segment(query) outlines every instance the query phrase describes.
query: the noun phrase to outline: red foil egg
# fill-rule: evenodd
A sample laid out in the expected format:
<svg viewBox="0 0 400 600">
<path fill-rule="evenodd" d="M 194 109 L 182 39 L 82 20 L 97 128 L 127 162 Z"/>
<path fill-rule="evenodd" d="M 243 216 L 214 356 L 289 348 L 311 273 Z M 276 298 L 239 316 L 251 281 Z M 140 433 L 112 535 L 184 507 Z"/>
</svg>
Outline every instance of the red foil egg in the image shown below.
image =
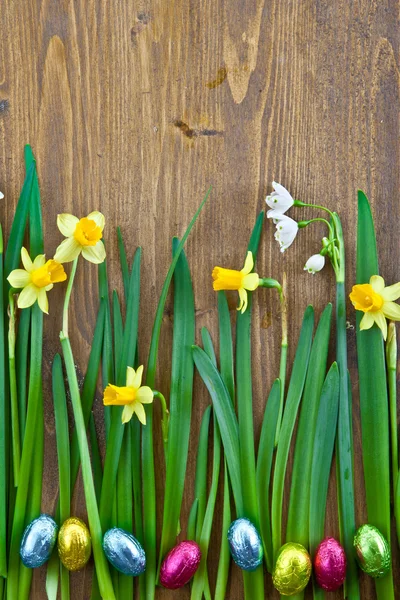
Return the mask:
<svg viewBox="0 0 400 600">
<path fill-rule="evenodd" d="M 193 541 L 182 541 L 168 553 L 162 564 L 160 572 L 160 581 L 163 586 L 168 589 L 177 589 L 182 587 L 189 582 L 197 570 L 201 559 L 201 552 L 197 543 Z"/>
<path fill-rule="evenodd" d="M 343 584 L 346 574 L 346 558 L 344 550 L 337 540 L 329 536 L 321 542 L 317 549 L 314 560 L 314 572 L 315 578 L 319 586 L 326 591 L 335 591 Z"/>
</svg>

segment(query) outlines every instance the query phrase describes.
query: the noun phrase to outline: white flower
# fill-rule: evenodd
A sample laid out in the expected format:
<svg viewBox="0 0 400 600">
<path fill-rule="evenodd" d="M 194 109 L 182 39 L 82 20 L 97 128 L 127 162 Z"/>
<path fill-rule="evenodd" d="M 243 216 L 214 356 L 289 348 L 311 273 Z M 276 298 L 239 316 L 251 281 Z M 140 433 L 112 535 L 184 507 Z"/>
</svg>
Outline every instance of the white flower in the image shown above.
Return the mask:
<svg viewBox="0 0 400 600">
<path fill-rule="evenodd" d="M 307 273 L 314 274 L 317 272 L 321 271 L 325 264 L 325 257 L 320 254 L 315 254 L 310 257 L 307 261 L 303 269 L 309 272 Z"/>
<path fill-rule="evenodd" d="M 279 242 L 281 252 L 284 252 L 293 242 L 296 237 L 298 230 L 298 223 L 291 218 L 281 214 L 278 221 L 276 225 L 276 231 L 274 235 L 275 239 Z"/>
<path fill-rule="evenodd" d="M 0 194 L 0 200 L 4 198 L 4 195 L 1 191 Z"/>
<path fill-rule="evenodd" d="M 275 191 L 268 195 L 266 199 L 266 203 L 272 209 L 267 212 L 267 217 L 275 220 L 284 214 L 287 210 L 293 206 L 294 200 L 286 188 L 277 182 L 273 182 L 272 184 Z"/>
</svg>

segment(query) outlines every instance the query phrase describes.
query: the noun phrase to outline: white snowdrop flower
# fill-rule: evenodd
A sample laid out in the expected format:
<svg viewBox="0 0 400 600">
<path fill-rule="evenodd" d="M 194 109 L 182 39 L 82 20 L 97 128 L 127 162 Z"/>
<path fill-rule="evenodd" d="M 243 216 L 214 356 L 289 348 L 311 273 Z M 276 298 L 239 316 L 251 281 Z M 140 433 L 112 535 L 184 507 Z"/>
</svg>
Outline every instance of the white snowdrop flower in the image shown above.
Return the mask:
<svg viewBox="0 0 400 600">
<path fill-rule="evenodd" d="M 281 252 L 284 252 L 293 242 L 296 237 L 299 228 L 297 222 L 290 218 L 284 215 L 281 215 L 276 225 L 276 231 L 274 235 L 275 239 L 279 242 Z"/>
<path fill-rule="evenodd" d="M 293 206 L 294 200 L 291 195 L 284 186 L 274 181 L 272 185 L 275 191 L 266 197 L 266 202 L 270 209 L 267 213 L 268 218 L 276 219 L 279 215 L 283 215 L 287 210 Z"/>
<path fill-rule="evenodd" d="M 0 191 L 0 200 L 4 198 L 4 194 Z"/>
<path fill-rule="evenodd" d="M 315 274 L 317 272 L 321 271 L 325 264 L 325 257 L 320 254 L 315 254 L 310 257 L 307 261 L 304 267 L 304 270 L 311 274 Z"/>
</svg>

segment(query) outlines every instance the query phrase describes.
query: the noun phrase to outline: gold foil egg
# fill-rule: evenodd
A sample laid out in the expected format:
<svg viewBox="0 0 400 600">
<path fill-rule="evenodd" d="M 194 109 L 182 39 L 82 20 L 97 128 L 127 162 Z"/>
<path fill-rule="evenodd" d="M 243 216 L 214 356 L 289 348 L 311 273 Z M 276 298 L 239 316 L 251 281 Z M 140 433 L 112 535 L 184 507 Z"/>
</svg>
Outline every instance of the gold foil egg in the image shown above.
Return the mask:
<svg viewBox="0 0 400 600">
<path fill-rule="evenodd" d="M 312 564 L 311 559 L 306 549 L 301 544 L 289 542 L 280 548 L 273 572 L 273 583 L 276 589 L 284 596 L 292 596 L 302 591 L 306 587 L 311 575 Z"/>
<path fill-rule="evenodd" d="M 83 568 L 87 563 L 91 554 L 91 539 L 89 531 L 85 523 L 77 517 L 71 517 L 64 522 L 59 532 L 58 539 L 58 553 L 61 561 L 65 568 L 71 571 L 77 571 Z"/>
</svg>

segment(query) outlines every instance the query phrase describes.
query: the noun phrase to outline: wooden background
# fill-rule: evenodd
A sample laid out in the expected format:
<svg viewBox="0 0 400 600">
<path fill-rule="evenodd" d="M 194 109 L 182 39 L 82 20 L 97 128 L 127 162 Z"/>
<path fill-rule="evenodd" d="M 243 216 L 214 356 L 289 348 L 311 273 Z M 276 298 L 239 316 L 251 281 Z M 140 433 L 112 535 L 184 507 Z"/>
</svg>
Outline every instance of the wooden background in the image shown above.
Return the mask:
<svg viewBox="0 0 400 600">
<path fill-rule="evenodd" d="M 354 282 L 356 188 L 363 188 L 371 199 L 376 220 L 382 273 L 390 284 L 399 280 L 398 239 L 399 205 L 399 0 L 56 0 L 2 0 L 0 12 L 0 189 L 6 194 L 0 210 L 1 220 L 8 231 L 23 179 L 23 144 L 31 143 L 37 159 L 43 200 L 47 254 L 52 255 L 61 237 L 55 226 L 57 212 L 69 211 L 82 216 L 94 208 L 105 212 L 109 270 L 115 287 L 121 288 L 114 226 L 121 225 L 131 254 L 139 243 L 144 249 L 140 344 L 142 356 L 147 352 L 156 304 L 169 261 L 172 235 L 181 235 L 209 185 L 213 185 L 212 195 L 186 246 L 194 283 L 198 333 L 204 324 L 216 335 L 216 298 L 211 285 L 211 268 L 216 264 L 241 268 L 249 234 L 274 178 L 288 187 L 297 199 L 324 203 L 341 214 L 347 241 L 348 286 Z M 291 358 L 304 308 L 311 302 L 319 315 L 326 302 L 334 300 L 334 280 L 330 266 L 314 278 L 302 271 L 305 260 L 319 249 L 324 227 L 317 225 L 302 231 L 289 251 L 282 257 L 273 238 L 273 224 L 266 223 L 257 270 L 261 275 L 281 278 L 283 270 L 288 272 Z M 253 325 L 254 371 L 254 422 L 258 437 L 266 395 L 278 371 L 280 326 L 276 295 L 262 289 L 256 294 Z M 98 303 L 96 267 L 81 264 L 73 300 L 72 335 L 78 369 L 84 372 Z M 50 513 L 54 509 L 57 491 L 56 441 L 51 396 L 45 395 L 46 461 L 42 509 Z M 354 399 L 357 523 L 366 522 L 361 456 L 354 327 L 347 330 Z M 185 516 L 191 504 L 199 422 L 209 397 L 196 377 L 188 477 L 184 503 Z M 46 318 L 45 379 L 58 344 L 62 290 L 51 292 L 51 315 Z M 168 395 L 172 324 L 170 300 L 166 309 L 156 387 Z M 90 569 L 72 576 L 74 599 L 89 599 Z M 327 533 L 338 535 L 333 477 L 327 519 Z M 242 599 L 241 577 L 234 568 L 227 596 L 230 600 Z M 34 575 L 32 599 L 44 600 L 44 569 Z M 361 576 L 362 599 L 374 599 L 374 584 Z M 85 517 L 81 483 L 75 496 L 74 514 Z M 157 598 L 189 598 L 188 588 L 175 592 L 159 591 Z M 212 574 L 219 543 L 216 533 L 210 557 Z M 268 598 L 277 598 L 268 576 Z M 354 311 L 348 307 L 348 320 L 354 325 Z M 158 444 L 157 461 L 162 463 L 162 446 Z M 231 303 L 233 316 L 237 297 L 232 294 Z M 163 474 L 158 470 L 160 499 Z M 395 580 L 400 595 L 398 563 Z M 216 532 L 221 523 L 217 513 Z"/>
</svg>

